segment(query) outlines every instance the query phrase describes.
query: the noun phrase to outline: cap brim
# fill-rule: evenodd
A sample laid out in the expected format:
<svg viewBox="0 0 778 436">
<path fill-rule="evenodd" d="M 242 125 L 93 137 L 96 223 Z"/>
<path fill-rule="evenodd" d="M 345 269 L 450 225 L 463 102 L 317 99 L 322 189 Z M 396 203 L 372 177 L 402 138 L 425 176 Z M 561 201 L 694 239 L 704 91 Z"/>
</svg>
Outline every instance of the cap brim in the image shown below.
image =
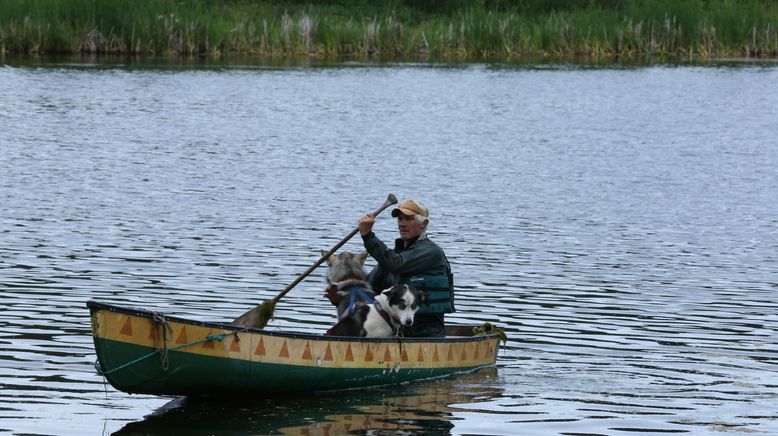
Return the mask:
<svg viewBox="0 0 778 436">
<path fill-rule="evenodd" d="M 396 218 L 398 215 L 402 214 L 408 216 L 413 216 L 418 214 L 418 213 L 409 209 L 401 208 L 396 208 L 392 210 L 391 215 L 391 216 Z"/>
</svg>

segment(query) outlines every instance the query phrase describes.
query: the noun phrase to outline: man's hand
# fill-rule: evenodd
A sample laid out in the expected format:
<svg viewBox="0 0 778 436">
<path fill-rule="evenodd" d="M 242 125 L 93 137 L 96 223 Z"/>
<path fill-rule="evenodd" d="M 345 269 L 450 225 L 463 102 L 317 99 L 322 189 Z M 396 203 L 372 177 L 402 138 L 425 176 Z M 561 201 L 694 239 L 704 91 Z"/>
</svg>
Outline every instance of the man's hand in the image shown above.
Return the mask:
<svg viewBox="0 0 778 436">
<path fill-rule="evenodd" d="M 373 226 L 375 222 L 375 216 L 371 213 L 367 213 L 357 221 L 359 231 L 362 236 L 368 235 L 372 230 Z"/>
</svg>

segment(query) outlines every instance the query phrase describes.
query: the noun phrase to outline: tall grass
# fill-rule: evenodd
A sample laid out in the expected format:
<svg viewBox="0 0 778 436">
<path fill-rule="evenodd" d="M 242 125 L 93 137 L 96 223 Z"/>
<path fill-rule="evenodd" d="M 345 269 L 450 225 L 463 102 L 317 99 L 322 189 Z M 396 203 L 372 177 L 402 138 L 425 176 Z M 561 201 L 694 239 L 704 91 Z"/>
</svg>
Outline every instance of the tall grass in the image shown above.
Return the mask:
<svg viewBox="0 0 778 436">
<path fill-rule="evenodd" d="M 223 55 L 276 56 L 316 55 L 354 58 L 377 57 L 403 59 L 420 57 L 484 59 L 547 56 L 626 57 L 652 55 L 778 57 L 778 2 L 771 0 L 525 0 L 415 0 L 289 1 L 284 2 L 236 0 L 3 0 L 0 9 L 0 54 L 23 54 L 115 53 L 175 56 L 219 56 Z"/>
</svg>

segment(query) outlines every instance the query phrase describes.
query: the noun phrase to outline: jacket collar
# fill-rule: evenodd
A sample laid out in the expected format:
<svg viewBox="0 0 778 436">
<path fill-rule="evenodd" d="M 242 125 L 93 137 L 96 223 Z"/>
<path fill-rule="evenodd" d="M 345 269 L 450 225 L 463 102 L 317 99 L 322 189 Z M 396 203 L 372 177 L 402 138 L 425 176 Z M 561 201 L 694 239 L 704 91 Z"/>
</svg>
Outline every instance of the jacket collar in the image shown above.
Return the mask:
<svg viewBox="0 0 778 436">
<path fill-rule="evenodd" d="M 420 235 L 412 239 L 409 245 L 406 247 L 403 239 L 398 237 L 395 241 L 395 252 L 404 251 L 412 246 L 418 241 L 427 239 L 427 235 L 426 232 L 422 232 Z"/>
</svg>

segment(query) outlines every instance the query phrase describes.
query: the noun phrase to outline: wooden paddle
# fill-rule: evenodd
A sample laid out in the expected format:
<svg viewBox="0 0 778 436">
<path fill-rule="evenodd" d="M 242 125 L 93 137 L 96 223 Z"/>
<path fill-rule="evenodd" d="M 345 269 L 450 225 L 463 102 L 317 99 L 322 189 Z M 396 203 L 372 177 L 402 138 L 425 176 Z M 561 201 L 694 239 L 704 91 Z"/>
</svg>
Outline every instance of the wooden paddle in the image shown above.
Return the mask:
<svg viewBox="0 0 778 436">
<path fill-rule="evenodd" d="M 355 235 L 359 232 L 358 226 L 328 251 L 321 256 L 318 260 L 275 297 L 256 306 L 236 319 L 233 324 L 241 327 L 264 328 L 273 316 L 276 303 L 294 287 L 320 265 L 330 256 Z M 399 201 L 393 194 L 389 194 L 385 202 L 377 209 L 372 214 L 377 217 L 381 212 L 391 205 L 395 204 Z"/>
</svg>

